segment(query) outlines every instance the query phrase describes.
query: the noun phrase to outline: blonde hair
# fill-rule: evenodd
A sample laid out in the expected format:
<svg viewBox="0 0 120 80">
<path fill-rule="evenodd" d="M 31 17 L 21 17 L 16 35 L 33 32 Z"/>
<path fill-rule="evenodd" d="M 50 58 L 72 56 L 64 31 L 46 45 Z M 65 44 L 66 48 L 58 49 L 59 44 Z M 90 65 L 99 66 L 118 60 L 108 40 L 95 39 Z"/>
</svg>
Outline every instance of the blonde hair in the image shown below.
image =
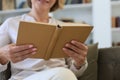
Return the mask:
<svg viewBox="0 0 120 80">
<path fill-rule="evenodd" d="M 52 12 L 58 9 L 62 9 L 64 6 L 65 0 L 56 0 L 55 4 L 54 4 L 50 10 L 50 12 Z M 32 5 L 31 0 L 27 0 L 28 5 L 31 9 L 32 7 Z"/>
</svg>

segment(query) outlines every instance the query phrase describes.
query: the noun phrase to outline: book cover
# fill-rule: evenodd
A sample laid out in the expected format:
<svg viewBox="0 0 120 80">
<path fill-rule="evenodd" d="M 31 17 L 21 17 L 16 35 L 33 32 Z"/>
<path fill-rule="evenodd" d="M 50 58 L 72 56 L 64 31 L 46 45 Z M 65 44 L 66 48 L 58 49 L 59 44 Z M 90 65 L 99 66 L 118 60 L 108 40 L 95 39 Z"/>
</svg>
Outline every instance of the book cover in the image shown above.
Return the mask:
<svg viewBox="0 0 120 80">
<path fill-rule="evenodd" d="M 59 58 L 68 57 L 62 50 L 62 49 L 67 42 L 69 42 L 74 39 L 75 40 L 77 40 L 84 43 L 87 38 L 89 35 L 93 27 L 90 27 L 92 26 L 86 24 L 70 23 L 66 23 L 55 25 L 57 24 L 52 24 L 36 22 L 27 22 L 21 21 L 19 27 L 17 40 L 16 44 L 18 45 L 27 44 L 31 44 L 35 45 L 35 48 L 36 46 L 38 50 L 36 54 L 30 57 L 35 58 L 40 58 L 48 60 L 50 58 Z"/>
</svg>

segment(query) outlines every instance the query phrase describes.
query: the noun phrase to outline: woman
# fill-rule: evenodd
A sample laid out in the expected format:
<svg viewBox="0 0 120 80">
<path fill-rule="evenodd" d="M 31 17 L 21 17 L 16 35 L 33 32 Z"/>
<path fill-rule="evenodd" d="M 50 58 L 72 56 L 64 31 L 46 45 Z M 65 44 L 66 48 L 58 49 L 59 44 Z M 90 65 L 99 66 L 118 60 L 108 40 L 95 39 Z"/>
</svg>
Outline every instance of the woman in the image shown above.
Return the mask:
<svg viewBox="0 0 120 80">
<path fill-rule="evenodd" d="M 23 79 L 27 77 L 29 78 L 25 79 L 26 80 L 31 80 L 31 78 L 34 78 L 34 80 L 50 80 L 48 79 L 55 80 L 67 80 L 65 79 L 72 80 L 76 80 L 76 77 L 73 75 L 79 76 L 84 72 L 87 67 L 86 54 L 87 56 L 87 46 L 77 41 L 73 40 L 65 45 L 63 48 L 64 53 L 68 55 L 71 59 L 66 61 L 68 61 L 69 62 L 65 62 L 65 59 L 51 59 L 47 61 L 46 61 L 42 59 L 33 59 L 29 58 L 30 56 L 35 54 L 37 50 L 38 49 L 33 46 L 35 45 L 30 44 L 18 46 L 15 45 L 18 31 L 19 23 L 21 20 L 35 22 L 54 23 L 61 23 L 48 15 L 50 11 L 51 12 L 54 11 L 59 8 L 62 8 L 64 3 L 64 0 L 27 0 L 28 2 L 29 7 L 30 5 L 31 10 L 29 13 L 21 15 L 22 16 L 13 17 L 8 19 L 1 25 L 0 30 L 0 71 L 4 71 L 7 67 L 7 65 L 10 61 L 11 65 L 11 67 L 12 75 L 10 79 L 11 80 Z M 69 65 L 66 65 L 66 63 L 69 63 Z M 67 79 L 66 77 L 67 75 Z M 69 79 L 68 77 L 69 75 Z M 70 69 L 67 69 L 68 68 Z"/>
</svg>

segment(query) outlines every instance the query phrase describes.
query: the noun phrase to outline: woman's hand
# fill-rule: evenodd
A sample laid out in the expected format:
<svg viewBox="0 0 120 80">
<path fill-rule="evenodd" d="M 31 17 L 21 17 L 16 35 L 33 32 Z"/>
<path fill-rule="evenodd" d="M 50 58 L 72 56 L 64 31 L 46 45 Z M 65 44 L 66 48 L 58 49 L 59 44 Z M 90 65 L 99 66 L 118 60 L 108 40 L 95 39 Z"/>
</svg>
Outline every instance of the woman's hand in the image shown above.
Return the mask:
<svg viewBox="0 0 120 80">
<path fill-rule="evenodd" d="M 16 46 L 15 44 L 12 44 L 5 46 L 1 48 L 0 47 L 0 52 L 1 58 L 0 59 L 2 59 L 2 61 L 12 61 L 14 63 L 18 62 L 30 57 L 30 56 L 35 54 L 37 49 L 34 47 L 32 46 L 34 45 L 26 45 Z"/>
<path fill-rule="evenodd" d="M 69 56 L 74 59 L 75 63 L 74 63 L 76 68 L 79 69 L 80 69 L 81 66 L 85 63 L 85 59 L 88 51 L 88 47 L 82 43 L 74 40 L 70 41 L 72 42 L 67 43 L 63 49 L 64 52 Z"/>
</svg>

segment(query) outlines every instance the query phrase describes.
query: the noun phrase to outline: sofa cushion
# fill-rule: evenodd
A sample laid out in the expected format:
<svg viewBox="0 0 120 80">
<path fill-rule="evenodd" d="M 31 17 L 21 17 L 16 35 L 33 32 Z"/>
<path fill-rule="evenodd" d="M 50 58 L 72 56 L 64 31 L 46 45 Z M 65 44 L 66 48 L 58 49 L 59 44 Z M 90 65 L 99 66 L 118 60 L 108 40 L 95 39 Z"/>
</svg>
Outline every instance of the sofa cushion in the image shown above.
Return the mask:
<svg viewBox="0 0 120 80">
<path fill-rule="evenodd" d="M 97 65 L 98 51 L 98 43 L 90 45 L 88 47 L 88 56 L 87 54 L 88 67 L 81 77 L 80 76 L 79 80 L 97 80 Z"/>
<path fill-rule="evenodd" d="M 98 66 L 98 73 L 99 77 L 98 75 L 98 80 L 120 80 L 120 47 L 114 47 L 110 48 L 107 48 L 99 49 Z"/>
</svg>

